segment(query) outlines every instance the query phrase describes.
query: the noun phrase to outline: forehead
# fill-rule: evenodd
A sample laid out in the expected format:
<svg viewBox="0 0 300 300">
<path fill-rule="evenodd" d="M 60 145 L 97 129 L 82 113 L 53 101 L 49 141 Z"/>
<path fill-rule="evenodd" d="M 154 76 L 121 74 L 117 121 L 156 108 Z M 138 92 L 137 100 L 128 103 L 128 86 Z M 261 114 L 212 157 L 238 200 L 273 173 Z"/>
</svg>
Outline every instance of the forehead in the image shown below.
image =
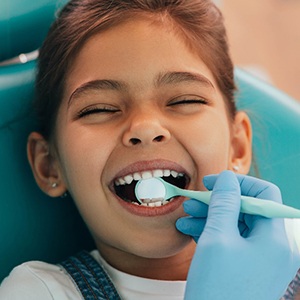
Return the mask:
<svg viewBox="0 0 300 300">
<path fill-rule="evenodd" d="M 159 77 L 158 73 L 171 72 L 181 72 L 200 73 L 216 86 L 213 76 L 210 70 L 195 50 L 188 46 L 181 34 L 177 33 L 175 28 L 169 21 L 163 22 L 158 22 L 148 18 L 134 18 L 102 32 L 95 34 L 86 41 L 73 61 L 68 74 L 66 88 L 71 90 L 74 86 L 84 83 L 81 81 L 90 81 L 94 79 L 115 79 L 130 82 L 142 85 L 153 81 L 153 76 Z"/>
</svg>

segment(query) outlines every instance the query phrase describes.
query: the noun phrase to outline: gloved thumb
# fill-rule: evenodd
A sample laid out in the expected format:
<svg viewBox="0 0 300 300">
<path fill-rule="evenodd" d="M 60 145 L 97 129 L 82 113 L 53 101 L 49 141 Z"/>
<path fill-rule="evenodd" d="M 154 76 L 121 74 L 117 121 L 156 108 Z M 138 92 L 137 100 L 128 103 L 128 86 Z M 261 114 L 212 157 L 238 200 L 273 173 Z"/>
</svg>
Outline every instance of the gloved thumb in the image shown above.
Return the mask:
<svg viewBox="0 0 300 300">
<path fill-rule="evenodd" d="M 212 230 L 216 234 L 224 232 L 229 233 L 227 231 L 238 232 L 238 218 L 240 213 L 241 199 L 241 195 L 239 182 L 235 174 L 231 171 L 224 171 L 219 174 L 213 188 L 208 212 L 208 216 L 204 232 L 205 231 L 211 233 Z M 205 184 L 205 177 L 204 182 Z"/>
</svg>

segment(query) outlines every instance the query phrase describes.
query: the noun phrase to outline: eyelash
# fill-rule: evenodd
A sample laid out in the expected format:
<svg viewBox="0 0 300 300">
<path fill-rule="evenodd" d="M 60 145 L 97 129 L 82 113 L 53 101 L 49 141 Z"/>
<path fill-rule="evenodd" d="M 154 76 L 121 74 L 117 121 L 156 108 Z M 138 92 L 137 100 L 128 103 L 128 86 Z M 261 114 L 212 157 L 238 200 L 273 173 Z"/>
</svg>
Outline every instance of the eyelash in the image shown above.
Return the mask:
<svg viewBox="0 0 300 300">
<path fill-rule="evenodd" d="M 83 109 L 77 113 L 77 116 L 78 118 L 82 118 L 92 114 L 103 113 L 114 113 L 120 111 L 117 109 L 115 109 L 104 107 L 99 108 L 101 107 L 94 106 L 96 107 L 88 107 Z"/>
<path fill-rule="evenodd" d="M 195 104 L 208 104 L 208 102 L 206 100 L 202 99 L 182 99 L 184 100 L 179 100 L 169 103 L 168 106 L 180 105 Z"/>
</svg>

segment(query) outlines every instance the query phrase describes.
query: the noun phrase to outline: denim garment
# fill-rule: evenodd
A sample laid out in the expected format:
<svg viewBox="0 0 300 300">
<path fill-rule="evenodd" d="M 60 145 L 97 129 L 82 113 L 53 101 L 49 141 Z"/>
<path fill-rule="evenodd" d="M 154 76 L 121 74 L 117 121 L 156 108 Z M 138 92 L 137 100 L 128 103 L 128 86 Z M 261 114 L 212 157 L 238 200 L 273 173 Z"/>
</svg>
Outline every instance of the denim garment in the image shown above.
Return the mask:
<svg viewBox="0 0 300 300">
<path fill-rule="evenodd" d="M 121 300 L 114 285 L 106 273 L 96 260 L 86 251 L 82 251 L 76 255 L 70 257 L 66 260 L 59 264 L 70 274 L 73 279 L 85 300 Z"/>
<path fill-rule="evenodd" d="M 294 300 L 297 293 L 300 293 L 300 271 L 299 269 L 296 275 L 296 276 L 289 286 L 285 294 L 281 300 Z"/>
</svg>

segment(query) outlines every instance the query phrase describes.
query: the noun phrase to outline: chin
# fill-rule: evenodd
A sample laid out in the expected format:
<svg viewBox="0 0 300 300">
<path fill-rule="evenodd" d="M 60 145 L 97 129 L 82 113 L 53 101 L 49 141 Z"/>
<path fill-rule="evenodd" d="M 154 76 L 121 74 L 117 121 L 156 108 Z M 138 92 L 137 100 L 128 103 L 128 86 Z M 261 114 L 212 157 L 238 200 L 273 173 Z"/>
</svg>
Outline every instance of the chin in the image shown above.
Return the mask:
<svg viewBox="0 0 300 300">
<path fill-rule="evenodd" d="M 178 254 L 182 252 L 182 251 L 194 249 L 196 245 L 193 239 L 189 236 L 183 234 L 179 232 L 175 229 L 174 231 L 168 235 L 163 235 L 157 236 L 140 239 L 134 250 L 131 248 L 134 255 L 138 256 L 151 259 L 157 259 L 170 257 Z"/>
</svg>

